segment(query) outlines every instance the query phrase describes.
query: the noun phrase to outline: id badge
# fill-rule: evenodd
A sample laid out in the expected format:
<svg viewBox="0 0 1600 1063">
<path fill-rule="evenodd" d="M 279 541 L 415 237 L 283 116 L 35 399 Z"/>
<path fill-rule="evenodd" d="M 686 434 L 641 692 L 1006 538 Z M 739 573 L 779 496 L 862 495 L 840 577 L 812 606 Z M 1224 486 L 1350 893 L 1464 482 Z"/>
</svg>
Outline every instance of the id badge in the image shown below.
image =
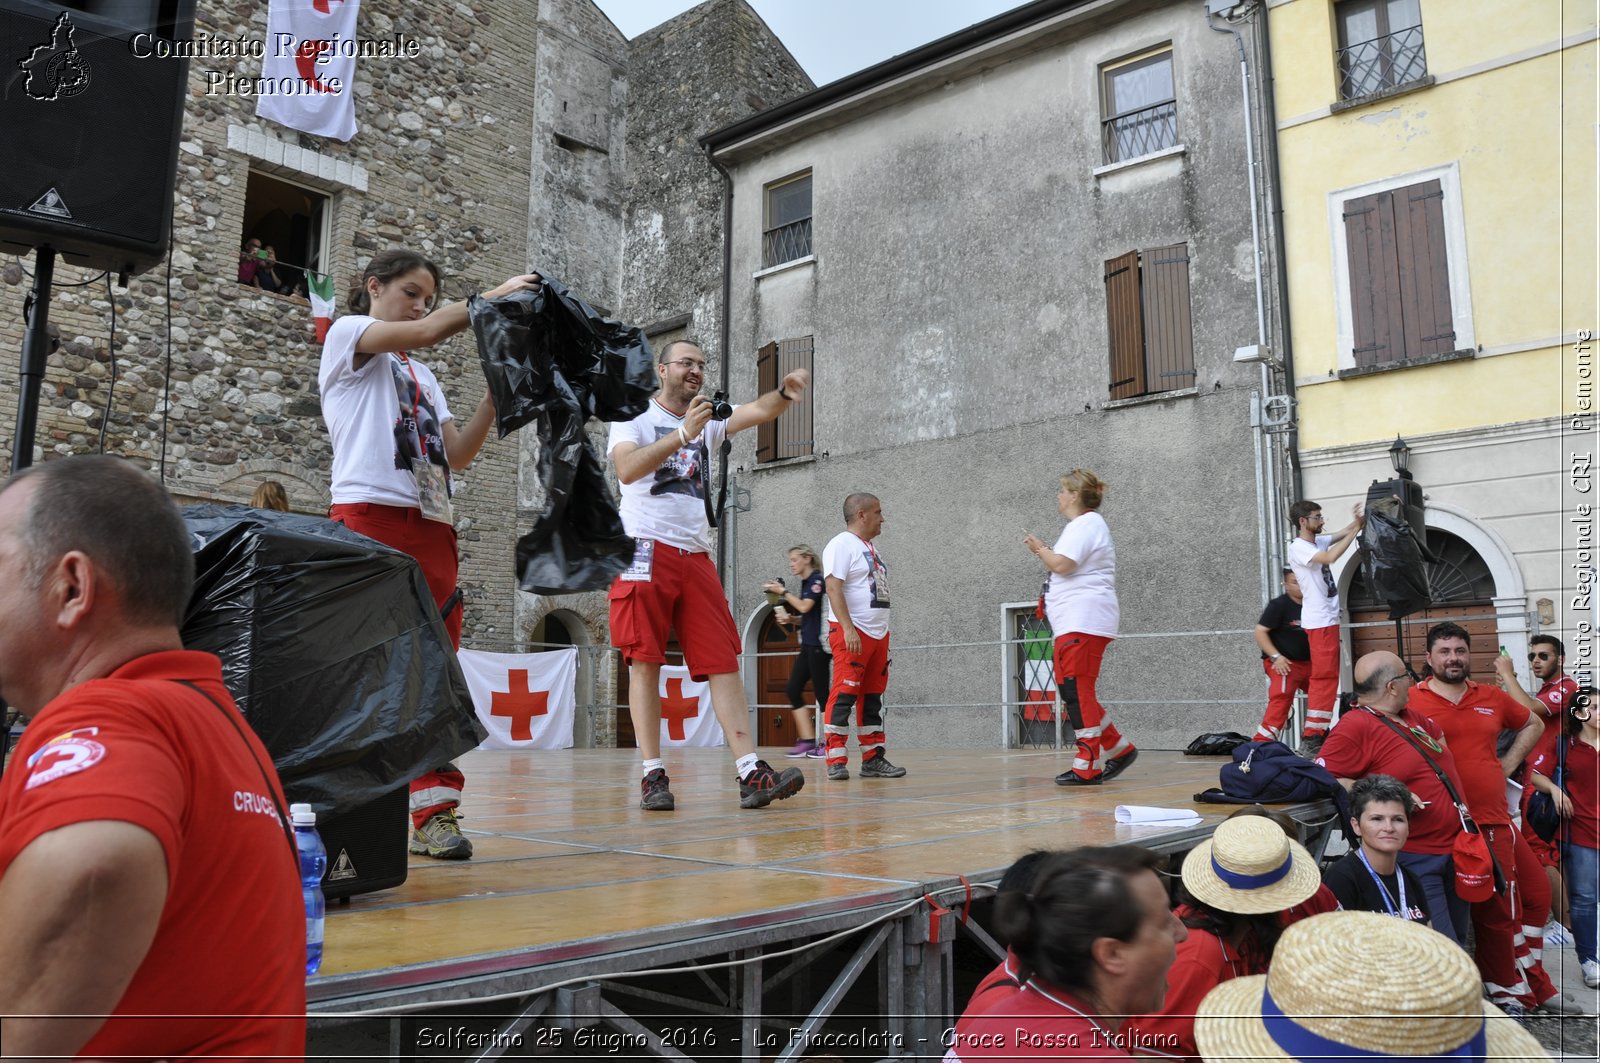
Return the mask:
<svg viewBox="0 0 1600 1063">
<path fill-rule="evenodd" d="M 420 460 L 413 462 L 413 470 L 418 489 L 420 509 L 425 518 L 453 525 L 453 515 L 449 492 L 447 473 L 441 467 Z"/>
<path fill-rule="evenodd" d="M 655 541 L 648 539 L 636 539 L 634 556 L 631 566 L 619 575 L 621 580 L 632 582 L 650 582 L 652 578 L 653 556 Z"/>
</svg>

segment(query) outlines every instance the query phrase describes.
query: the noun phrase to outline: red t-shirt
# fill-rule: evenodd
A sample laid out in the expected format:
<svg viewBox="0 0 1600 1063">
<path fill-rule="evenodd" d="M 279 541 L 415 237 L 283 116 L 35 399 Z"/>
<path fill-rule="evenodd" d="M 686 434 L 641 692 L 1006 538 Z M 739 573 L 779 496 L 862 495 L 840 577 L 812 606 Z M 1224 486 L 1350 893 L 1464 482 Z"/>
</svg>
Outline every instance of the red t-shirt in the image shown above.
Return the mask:
<svg viewBox="0 0 1600 1063">
<path fill-rule="evenodd" d="M 1461 702 L 1455 703 L 1434 690 L 1430 679 L 1416 685 L 1411 691 L 1409 707 L 1434 719 L 1446 737 L 1464 787 L 1462 795 L 1474 819 L 1484 825 L 1505 825 L 1511 822 L 1506 797 L 1506 777 L 1496 753 L 1496 744 L 1501 730 L 1518 730 L 1528 722 L 1530 711 L 1500 688 L 1468 681 Z"/>
<path fill-rule="evenodd" d="M 1563 716 L 1564 708 L 1570 699 L 1579 689 L 1578 684 L 1569 676 L 1563 675 L 1558 678 L 1549 681 L 1542 685 L 1535 698 L 1544 703 L 1549 711 L 1551 718 L 1547 723 L 1547 729 L 1559 729 L 1557 725 Z"/>
<path fill-rule="evenodd" d="M 1562 785 L 1573 805 L 1573 814 L 1570 820 L 1572 844 L 1592 848 L 1600 848 L 1600 750 L 1583 742 L 1569 738 L 1566 743 L 1565 772 Z M 1532 770 L 1554 780 L 1557 769 L 1557 746 L 1554 740 L 1547 745 L 1543 743 L 1531 763 Z M 1563 831 L 1554 837 L 1557 843 L 1566 841 L 1565 828 L 1567 821 L 1563 821 Z"/>
<path fill-rule="evenodd" d="M 1407 740 L 1396 734 L 1370 709 L 1356 709 L 1341 716 L 1326 739 L 1316 760 L 1338 778 L 1357 779 L 1376 772 L 1396 777 L 1417 797 L 1428 804 L 1412 814 L 1406 851 L 1424 854 L 1448 854 L 1461 830 L 1461 823 L 1446 789 L 1420 753 Z M 1436 721 L 1407 707 L 1394 722 L 1402 729 L 1419 728 L 1437 742 L 1444 737 Z M 1463 787 L 1450 749 L 1427 752 L 1460 793 Z"/>
<path fill-rule="evenodd" d="M 25 730 L 0 786 L 0 874 L 41 834 L 79 822 L 109 820 L 134 824 L 155 835 L 165 854 L 169 890 L 153 942 L 111 1017 L 81 1051 L 83 1057 L 200 1057 L 302 1059 L 305 1045 L 305 915 L 295 860 L 276 811 L 284 799 L 270 757 L 233 705 L 214 655 L 172 650 L 137 658 L 106 677 L 75 686 L 46 705 Z M 203 696 L 173 680 L 191 680 L 226 707 L 226 715 Z"/>
<path fill-rule="evenodd" d="M 1265 973 L 1266 963 L 1252 963 L 1246 954 L 1232 948 L 1210 931 L 1191 928 L 1185 941 L 1178 944 L 1176 960 L 1167 975 L 1167 989 L 1162 1012 L 1130 1018 L 1122 1029 L 1128 1045 L 1154 1045 L 1166 1052 L 1196 1061 L 1200 1058 L 1194 1036 L 1195 1016 L 1199 1005 L 1209 992 L 1219 984 L 1242 976 Z"/>
<path fill-rule="evenodd" d="M 1086 1005 L 1061 989 L 1035 981 L 1006 992 L 987 993 L 981 1011 L 970 1006 L 948 1039 L 943 1063 L 999 1063 L 1012 1060 L 1033 1062 L 1042 1059 L 1128 1059 L 1126 1031 L 1112 1032 Z"/>
</svg>

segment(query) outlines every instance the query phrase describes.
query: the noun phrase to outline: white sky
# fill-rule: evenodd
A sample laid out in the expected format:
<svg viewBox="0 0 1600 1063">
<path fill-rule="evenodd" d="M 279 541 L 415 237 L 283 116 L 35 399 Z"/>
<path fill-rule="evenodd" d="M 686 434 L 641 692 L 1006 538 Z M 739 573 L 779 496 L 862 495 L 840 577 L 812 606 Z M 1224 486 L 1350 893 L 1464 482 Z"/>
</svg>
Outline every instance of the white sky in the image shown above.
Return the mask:
<svg viewBox="0 0 1600 1063">
<path fill-rule="evenodd" d="M 747 0 L 817 84 L 822 85 L 1023 4 L 1026 0 Z M 597 5 L 629 39 L 694 6 L 699 0 L 596 0 Z"/>
</svg>

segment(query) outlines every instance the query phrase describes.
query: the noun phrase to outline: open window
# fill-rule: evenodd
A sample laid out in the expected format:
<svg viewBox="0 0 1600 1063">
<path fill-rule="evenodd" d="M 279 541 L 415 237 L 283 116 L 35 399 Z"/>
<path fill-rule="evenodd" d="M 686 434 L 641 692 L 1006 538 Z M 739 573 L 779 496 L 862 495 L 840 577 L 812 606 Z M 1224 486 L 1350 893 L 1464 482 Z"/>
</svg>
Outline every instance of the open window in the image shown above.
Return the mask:
<svg viewBox="0 0 1600 1063">
<path fill-rule="evenodd" d="M 1180 244 L 1143 251 L 1131 251 L 1104 264 L 1110 347 L 1110 398 L 1116 400 L 1188 388 L 1195 384 L 1187 244 Z"/>
<path fill-rule="evenodd" d="M 239 241 L 241 252 L 239 283 L 286 295 L 307 293 L 304 284 L 306 273 L 321 274 L 327 272 L 329 257 L 328 222 L 332 214 L 328 194 L 278 177 L 252 170 L 248 175 L 243 229 Z M 253 257 L 247 259 L 246 248 Z"/>
</svg>

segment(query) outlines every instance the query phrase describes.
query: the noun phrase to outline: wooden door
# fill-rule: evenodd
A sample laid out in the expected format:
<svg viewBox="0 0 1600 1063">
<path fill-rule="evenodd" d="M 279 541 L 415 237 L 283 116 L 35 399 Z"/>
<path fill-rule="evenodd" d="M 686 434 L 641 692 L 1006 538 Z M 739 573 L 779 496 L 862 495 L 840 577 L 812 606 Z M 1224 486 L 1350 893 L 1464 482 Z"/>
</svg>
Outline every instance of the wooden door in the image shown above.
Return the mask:
<svg viewBox="0 0 1600 1063">
<path fill-rule="evenodd" d="M 786 690 L 789 678 L 795 666 L 799 645 L 797 628 L 778 624 L 770 611 L 761 627 L 756 650 L 758 657 L 756 692 L 757 744 L 764 746 L 793 746 L 798 737 Z M 809 683 L 806 690 L 811 691 Z"/>
</svg>

